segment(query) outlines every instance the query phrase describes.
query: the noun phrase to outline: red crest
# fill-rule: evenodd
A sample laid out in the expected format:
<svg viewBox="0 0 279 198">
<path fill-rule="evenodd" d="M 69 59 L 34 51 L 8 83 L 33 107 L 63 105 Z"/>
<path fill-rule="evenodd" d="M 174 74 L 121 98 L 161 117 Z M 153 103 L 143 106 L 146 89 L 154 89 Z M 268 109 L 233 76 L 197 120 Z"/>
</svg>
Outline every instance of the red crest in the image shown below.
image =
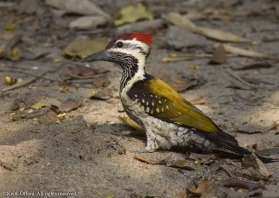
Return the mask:
<svg viewBox="0 0 279 198">
<path fill-rule="evenodd" d="M 116 37 L 110 41 L 106 48 L 107 49 L 111 48 L 115 42 L 117 42 L 119 40 L 130 40 L 135 39 L 139 41 L 143 42 L 148 45 L 151 46 L 152 42 L 152 36 L 150 34 L 138 32 L 132 32 L 128 33 L 124 33 Z"/>
</svg>

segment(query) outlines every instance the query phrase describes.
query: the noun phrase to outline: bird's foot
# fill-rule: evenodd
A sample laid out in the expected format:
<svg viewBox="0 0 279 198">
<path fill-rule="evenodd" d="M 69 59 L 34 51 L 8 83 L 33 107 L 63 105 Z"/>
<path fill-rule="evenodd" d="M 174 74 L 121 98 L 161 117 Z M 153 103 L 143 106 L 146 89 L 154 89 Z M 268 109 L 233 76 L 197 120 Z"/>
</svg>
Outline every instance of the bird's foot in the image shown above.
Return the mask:
<svg viewBox="0 0 279 198">
<path fill-rule="evenodd" d="M 152 153 L 156 150 L 155 149 L 151 149 L 147 147 L 142 149 L 136 150 L 132 150 L 131 152 L 139 154 L 146 153 Z"/>
</svg>

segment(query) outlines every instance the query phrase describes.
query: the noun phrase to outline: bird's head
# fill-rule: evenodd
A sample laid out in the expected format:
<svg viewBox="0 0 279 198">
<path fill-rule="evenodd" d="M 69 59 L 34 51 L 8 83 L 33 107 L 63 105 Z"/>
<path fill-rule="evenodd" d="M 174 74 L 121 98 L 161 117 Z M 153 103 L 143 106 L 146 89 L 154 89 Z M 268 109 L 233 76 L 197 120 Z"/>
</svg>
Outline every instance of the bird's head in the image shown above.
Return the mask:
<svg viewBox="0 0 279 198">
<path fill-rule="evenodd" d="M 129 69 L 138 70 L 144 70 L 146 60 L 150 52 L 150 48 L 152 43 L 152 39 L 151 35 L 145 33 L 135 32 L 131 32 L 129 33 L 125 33 L 120 35 L 116 37 L 110 41 L 105 49 L 101 51 L 88 56 L 83 60 L 87 62 L 100 61 L 105 61 L 112 62 L 118 64 L 125 70 Z"/>
</svg>

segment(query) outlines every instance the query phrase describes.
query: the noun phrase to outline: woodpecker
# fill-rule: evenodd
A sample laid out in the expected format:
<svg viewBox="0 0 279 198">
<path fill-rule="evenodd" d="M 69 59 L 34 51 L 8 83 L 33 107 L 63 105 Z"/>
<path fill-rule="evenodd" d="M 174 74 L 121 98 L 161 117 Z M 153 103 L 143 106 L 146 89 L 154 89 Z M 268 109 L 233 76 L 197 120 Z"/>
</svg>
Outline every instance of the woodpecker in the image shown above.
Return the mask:
<svg viewBox="0 0 279 198">
<path fill-rule="evenodd" d="M 130 32 L 119 35 L 110 41 L 104 50 L 88 56 L 84 60 L 85 62 L 102 61 L 106 61 L 118 64 L 122 67 L 123 71 L 120 83 L 120 96 L 123 107 L 128 116 L 145 129 L 147 137 L 147 143 L 146 150 L 152 152 L 158 149 L 169 149 L 172 147 L 184 147 L 188 149 L 201 151 L 212 152 L 215 150 L 224 149 L 240 156 L 249 155 L 250 151 L 240 146 L 235 138 L 222 130 L 207 116 L 203 112 L 187 101 L 176 91 L 165 82 L 149 74 L 145 70 L 145 65 L 150 52 L 152 41 L 151 35 L 145 33 L 135 32 Z M 264 162 L 272 162 L 274 159 L 256 155 Z"/>
</svg>

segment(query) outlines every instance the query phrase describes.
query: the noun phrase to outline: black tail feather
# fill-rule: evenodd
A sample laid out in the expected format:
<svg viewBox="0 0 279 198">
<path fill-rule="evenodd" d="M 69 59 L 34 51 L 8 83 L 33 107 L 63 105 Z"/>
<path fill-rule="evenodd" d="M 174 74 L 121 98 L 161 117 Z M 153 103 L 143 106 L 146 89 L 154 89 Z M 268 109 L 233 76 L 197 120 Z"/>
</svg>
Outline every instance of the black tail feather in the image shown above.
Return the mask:
<svg viewBox="0 0 279 198">
<path fill-rule="evenodd" d="M 253 153 L 252 152 L 242 147 L 237 144 L 225 143 L 227 142 L 223 143 L 224 142 L 218 144 L 220 145 L 217 146 L 220 146 L 226 149 L 227 149 L 232 152 L 237 154 L 238 155 L 242 157 L 245 155 L 249 155 Z M 262 156 L 256 153 L 255 154 L 262 162 L 267 163 L 278 162 L 279 160 L 279 159 L 270 158 L 268 157 Z"/>
<path fill-rule="evenodd" d="M 255 153 L 255 154 L 261 161 L 265 163 L 269 163 L 278 162 L 279 160 L 279 159 L 271 158 L 262 156 Z"/>
<path fill-rule="evenodd" d="M 240 156 L 243 157 L 244 155 L 248 155 L 252 154 L 252 152 L 242 147 L 237 144 L 233 144 L 226 142 L 224 142 L 220 143 L 220 141 L 218 146 L 220 146 L 226 149 L 227 149 L 232 152 L 235 153 Z M 276 159 L 263 156 L 260 155 L 256 153 L 255 154 L 262 162 L 267 163 L 278 162 L 279 160 L 279 159 Z"/>
<path fill-rule="evenodd" d="M 232 136 L 222 131 L 219 131 L 215 133 L 204 132 L 202 131 L 197 131 L 200 135 L 204 137 L 214 143 L 219 147 L 223 148 L 240 156 L 243 157 L 243 156 L 252 154 L 252 152 L 240 146 L 239 145 L 236 139 Z M 265 157 L 255 153 L 255 154 L 262 162 L 267 163 L 278 162 L 279 160 L 279 159 L 276 159 Z"/>
</svg>

